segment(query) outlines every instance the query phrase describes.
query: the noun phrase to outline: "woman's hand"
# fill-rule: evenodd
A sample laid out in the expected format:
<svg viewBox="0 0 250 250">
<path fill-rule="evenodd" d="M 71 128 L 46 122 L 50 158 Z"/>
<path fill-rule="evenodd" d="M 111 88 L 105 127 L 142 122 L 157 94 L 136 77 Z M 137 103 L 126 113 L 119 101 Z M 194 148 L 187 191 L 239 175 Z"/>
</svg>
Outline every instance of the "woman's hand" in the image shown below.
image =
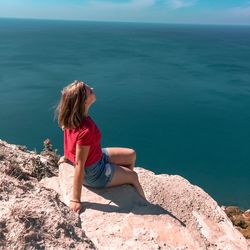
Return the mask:
<svg viewBox="0 0 250 250">
<path fill-rule="evenodd" d="M 69 206 L 70 210 L 74 211 L 75 212 L 80 213 L 81 203 L 79 202 L 70 201 L 70 205 Z"/>
<path fill-rule="evenodd" d="M 58 164 L 58 166 L 62 163 L 67 161 L 67 158 L 64 156 L 62 156 L 59 160 L 57 164 Z"/>
</svg>

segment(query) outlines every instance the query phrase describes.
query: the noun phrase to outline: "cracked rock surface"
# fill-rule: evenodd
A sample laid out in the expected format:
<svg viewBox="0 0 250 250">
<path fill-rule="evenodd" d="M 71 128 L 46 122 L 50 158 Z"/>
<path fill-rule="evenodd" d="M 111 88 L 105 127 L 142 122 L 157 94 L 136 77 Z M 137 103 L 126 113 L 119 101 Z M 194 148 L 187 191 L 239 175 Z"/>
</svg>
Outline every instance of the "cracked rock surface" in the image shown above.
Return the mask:
<svg viewBox="0 0 250 250">
<path fill-rule="evenodd" d="M 88 188 L 83 186 L 82 191 L 82 210 L 80 214 L 82 226 L 85 230 L 86 236 L 90 238 L 98 249 L 104 249 L 196 249 L 248 250 L 248 246 L 247 241 L 239 231 L 235 229 L 231 222 L 225 213 L 211 197 L 199 187 L 191 184 L 185 179 L 176 175 L 156 175 L 152 172 L 142 168 L 134 168 L 137 172 L 147 198 L 147 202 L 140 197 L 132 186 L 128 185 L 103 189 Z M 59 166 L 59 177 L 46 178 L 41 182 L 48 188 L 58 187 L 60 194 L 60 198 L 65 204 L 69 204 L 72 188 L 74 171 L 74 167 L 70 164 L 64 163 Z"/>
<path fill-rule="evenodd" d="M 233 225 L 222 208 L 219 207 L 216 201 L 199 187 L 192 184 L 180 176 L 163 174 L 157 175 L 143 168 L 135 168 L 146 195 L 147 201 L 143 200 L 132 186 L 128 185 L 103 189 L 98 189 L 82 187 L 82 207 L 80 215 L 70 211 L 68 206 L 72 190 L 74 170 L 74 166 L 63 162 L 58 169 L 56 164 L 57 159 L 47 141 L 47 149 L 40 154 L 30 151 L 22 146 L 12 145 L 0 140 L 0 249 L 139 249 L 167 249 L 184 250 L 188 249 L 195 250 L 200 249 L 235 250 L 240 249 L 245 250 L 249 249 L 246 239 Z"/>
<path fill-rule="evenodd" d="M 96 249 L 92 241 L 86 236 L 84 231 L 81 226 L 81 222 L 79 216 L 69 210 L 67 206 L 60 200 L 57 192 L 51 189 L 48 189 L 39 184 L 39 180 L 46 176 L 55 176 L 59 169 L 53 163 L 53 159 L 49 156 L 43 156 L 27 150 L 23 147 L 8 144 L 0 139 L 0 249 L 67 249 L 71 248 L 80 249 Z"/>
</svg>

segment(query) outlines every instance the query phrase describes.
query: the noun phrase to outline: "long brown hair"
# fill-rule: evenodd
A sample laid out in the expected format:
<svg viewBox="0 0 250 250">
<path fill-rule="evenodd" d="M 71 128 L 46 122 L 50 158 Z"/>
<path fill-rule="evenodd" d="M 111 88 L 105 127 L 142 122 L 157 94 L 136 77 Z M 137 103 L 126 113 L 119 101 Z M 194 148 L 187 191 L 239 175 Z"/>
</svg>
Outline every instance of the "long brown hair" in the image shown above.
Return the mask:
<svg viewBox="0 0 250 250">
<path fill-rule="evenodd" d="M 55 115 L 58 116 L 58 123 L 61 128 L 64 129 L 66 128 L 71 129 L 79 127 L 83 122 L 85 118 L 84 114 L 85 112 L 84 108 L 84 104 L 87 98 L 85 85 L 82 81 L 76 80 L 75 81 L 62 89 L 61 94 L 61 98 L 57 107 L 56 106 Z"/>
</svg>

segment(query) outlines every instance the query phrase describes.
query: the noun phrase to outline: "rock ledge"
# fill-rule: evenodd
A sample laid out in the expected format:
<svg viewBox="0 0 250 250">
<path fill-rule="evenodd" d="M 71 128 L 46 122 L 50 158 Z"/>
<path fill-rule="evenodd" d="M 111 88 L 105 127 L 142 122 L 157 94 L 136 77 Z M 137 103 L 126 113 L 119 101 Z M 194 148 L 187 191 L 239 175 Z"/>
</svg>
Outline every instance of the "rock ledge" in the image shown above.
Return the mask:
<svg viewBox="0 0 250 250">
<path fill-rule="evenodd" d="M 247 242 L 240 232 L 236 230 L 224 211 L 207 193 L 197 186 L 193 185 L 181 176 L 164 174 L 156 176 L 153 172 L 137 167 L 136 169 L 148 200 L 147 202 L 141 199 L 133 187 L 129 185 L 103 189 L 95 189 L 83 187 L 82 194 L 82 211 L 79 215 L 72 212 L 67 208 L 72 190 L 74 167 L 66 163 L 60 165 L 59 170 L 55 164 L 56 160 L 51 152 L 40 155 L 19 146 L 9 144 L 0 140 L 0 249 L 5 248 L 60 249 L 70 248 L 81 249 L 172 249 L 185 250 L 210 249 L 234 250 L 238 249 L 245 250 L 249 249 Z"/>
</svg>

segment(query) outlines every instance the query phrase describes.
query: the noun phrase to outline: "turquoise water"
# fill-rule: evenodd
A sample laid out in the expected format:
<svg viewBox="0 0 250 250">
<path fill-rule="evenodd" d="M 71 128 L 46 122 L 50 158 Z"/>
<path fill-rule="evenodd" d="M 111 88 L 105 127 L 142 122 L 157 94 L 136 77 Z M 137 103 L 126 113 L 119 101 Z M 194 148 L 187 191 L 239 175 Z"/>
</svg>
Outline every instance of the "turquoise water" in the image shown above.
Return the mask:
<svg viewBox="0 0 250 250">
<path fill-rule="evenodd" d="M 118 146 L 135 148 L 137 152 L 137 164 L 158 173 L 177 174 L 186 178 L 192 183 L 200 186 L 217 200 L 219 204 L 240 206 L 244 209 L 250 207 L 250 77 L 250 27 L 232 26 L 211 26 L 116 23 L 0 19 L 0 118 L 0 138 L 11 143 L 26 145 L 30 149 L 42 150 L 42 141 L 48 137 L 62 155 L 63 149 L 63 135 L 53 118 L 53 109 L 59 99 L 60 91 L 65 85 L 76 79 L 84 80 L 95 88 L 97 100 L 90 113 L 103 133 L 102 146 Z"/>
</svg>

